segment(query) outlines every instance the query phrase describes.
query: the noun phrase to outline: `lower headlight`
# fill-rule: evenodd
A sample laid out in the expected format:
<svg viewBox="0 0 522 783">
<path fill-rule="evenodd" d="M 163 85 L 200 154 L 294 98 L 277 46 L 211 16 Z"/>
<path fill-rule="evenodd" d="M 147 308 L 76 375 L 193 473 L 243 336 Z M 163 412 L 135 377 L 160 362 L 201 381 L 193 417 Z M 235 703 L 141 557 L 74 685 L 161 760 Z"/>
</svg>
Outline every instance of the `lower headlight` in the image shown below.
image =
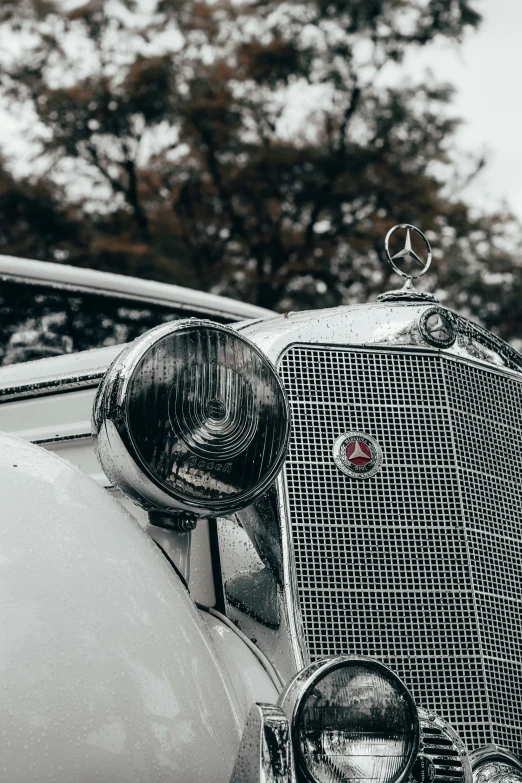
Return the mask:
<svg viewBox="0 0 522 783">
<path fill-rule="evenodd" d="M 473 777 L 473 783 L 522 783 L 522 765 L 516 757 L 507 751 L 494 745 L 490 745 L 470 753 Z"/>
<path fill-rule="evenodd" d="M 408 775 L 417 755 L 419 744 L 419 718 L 413 699 L 404 685 L 387 667 L 373 660 L 354 656 L 344 656 L 313 663 L 297 675 L 280 697 L 279 703 L 291 722 L 296 763 L 302 775 L 312 783 L 399 783 Z"/>
</svg>

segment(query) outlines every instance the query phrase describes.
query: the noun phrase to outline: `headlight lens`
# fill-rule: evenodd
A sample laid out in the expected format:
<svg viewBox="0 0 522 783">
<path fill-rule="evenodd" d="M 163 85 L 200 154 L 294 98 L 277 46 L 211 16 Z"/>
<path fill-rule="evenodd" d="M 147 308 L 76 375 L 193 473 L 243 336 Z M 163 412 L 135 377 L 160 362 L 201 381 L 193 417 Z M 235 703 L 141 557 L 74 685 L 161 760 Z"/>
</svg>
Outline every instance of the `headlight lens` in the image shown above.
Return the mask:
<svg viewBox="0 0 522 783">
<path fill-rule="evenodd" d="M 271 364 L 258 348 L 228 327 L 194 319 L 158 327 L 134 342 L 108 372 L 95 404 L 94 425 L 100 459 L 104 468 L 117 485 L 140 502 L 130 486 L 139 487 L 142 504 L 163 507 L 177 503 L 179 507 L 221 513 L 246 505 L 266 489 L 276 476 L 285 454 L 289 430 L 286 398 L 281 384 Z M 113 450 L 118 447 L 118 437 L 141 475 L 133 481 L 128 475 L 122 485 L 119 467 L 125 460 L 115 460 Z M 104 445 L 104 430 L 112 434 Z"/>
<path fill-rule="evenodd" d="M 282 696 L 281 706 L 292 713 L 294 742 L 297 761 L 302 773 L 313 783 L 399 783 L 409 771 L 416 757 L 419 740 L 419 720 L 413 700 L 402 682 L 386 667 L 369 659 L 342 657 L 313 664 L 301 673 Z"/>
</svg>

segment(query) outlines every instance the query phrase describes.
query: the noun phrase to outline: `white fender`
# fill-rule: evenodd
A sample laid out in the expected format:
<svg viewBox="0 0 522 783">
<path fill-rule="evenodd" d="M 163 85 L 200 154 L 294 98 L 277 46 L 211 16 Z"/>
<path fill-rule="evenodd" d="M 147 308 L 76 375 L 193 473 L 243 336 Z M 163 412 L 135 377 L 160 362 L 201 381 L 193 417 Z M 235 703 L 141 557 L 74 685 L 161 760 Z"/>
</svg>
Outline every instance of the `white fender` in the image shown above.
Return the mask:
<svg viewBox="0 0 522 783">
<path fill-rule="evenodd" d="M 0 778 L 11 783 L 76 783 L 201 782 L 228 783 L 239 744 L 241 726 L 221 668 L 202 622 L 183 587 L 161 553 L 132 518 L 108 493 L 71 465 L 38 447 L 0 434 Z"/>
</svg>

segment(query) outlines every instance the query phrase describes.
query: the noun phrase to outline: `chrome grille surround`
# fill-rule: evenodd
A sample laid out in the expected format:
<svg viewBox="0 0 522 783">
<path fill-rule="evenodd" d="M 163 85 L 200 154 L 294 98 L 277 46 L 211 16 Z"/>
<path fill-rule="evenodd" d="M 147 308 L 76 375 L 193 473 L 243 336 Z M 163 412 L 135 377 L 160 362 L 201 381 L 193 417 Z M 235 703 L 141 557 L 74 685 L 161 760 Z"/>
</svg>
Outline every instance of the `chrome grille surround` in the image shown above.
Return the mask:
<svg viewBox="0 0 522 783">
<path fill-rule="evenodd" d="M 490 368 L 441 351 L 401 346 L 400 350 L 294 344 L 280 356 L 279 371 L 288 394 L 293 418 L 293 433 L 283 483 L 298 600 L 311 661 L 326 655 L 365 654 L 385 662 L 405 681 L 417 700 L 447 719 L 472 748 L 495 742 L 519 753 L 522 747 L 521 642 L 519 638 L 522 574 L 520 524 L 522 456 L 521 429 L 516 420 L 522 401 L 521 377 L 513 371 Z M 378 440 L 385 454 L 381 472 L 365 482 L 357 482 L 338 471 L 331 456 L 333 442 L 341 432 L 360 429 Z"/>
</svg>

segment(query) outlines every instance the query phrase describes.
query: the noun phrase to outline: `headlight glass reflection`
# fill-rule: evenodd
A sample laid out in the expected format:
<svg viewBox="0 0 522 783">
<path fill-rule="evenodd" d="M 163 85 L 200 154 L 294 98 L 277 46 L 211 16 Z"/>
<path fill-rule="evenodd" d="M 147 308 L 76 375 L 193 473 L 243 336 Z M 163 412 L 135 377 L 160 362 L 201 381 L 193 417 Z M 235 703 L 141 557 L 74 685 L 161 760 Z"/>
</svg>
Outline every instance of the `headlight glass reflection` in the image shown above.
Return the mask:
<svg viewBox="0 0 522 783">
<path fill-rule="evenodd" d="M 233 508 L 251 495 L 255 497 L 275 478 L 284 456 L 288 434 L 287 404 L 281 384 L 272 367 L 261 351 L 227 327 L 202 322 L 194 325 L 188 322 L 183 326 L 178 326 L 152 344 L 136 364 L 129 386 L 127 401 L 127 420 L 134 449 L 146 473 L 170 494 L 188 503 L 205 505 L 219 510 Z"/>
<path fill-rule="evenodd" d="M 296 726 L 303 765 L 316 783 L 395 783 L 403 778 L 416 750 L 418 725 L 416 711 L 410 696 L 400 681 L 386 669 L 363 663 L 335 669 L 318 681 L 301 704 Z"/>
</svg>

